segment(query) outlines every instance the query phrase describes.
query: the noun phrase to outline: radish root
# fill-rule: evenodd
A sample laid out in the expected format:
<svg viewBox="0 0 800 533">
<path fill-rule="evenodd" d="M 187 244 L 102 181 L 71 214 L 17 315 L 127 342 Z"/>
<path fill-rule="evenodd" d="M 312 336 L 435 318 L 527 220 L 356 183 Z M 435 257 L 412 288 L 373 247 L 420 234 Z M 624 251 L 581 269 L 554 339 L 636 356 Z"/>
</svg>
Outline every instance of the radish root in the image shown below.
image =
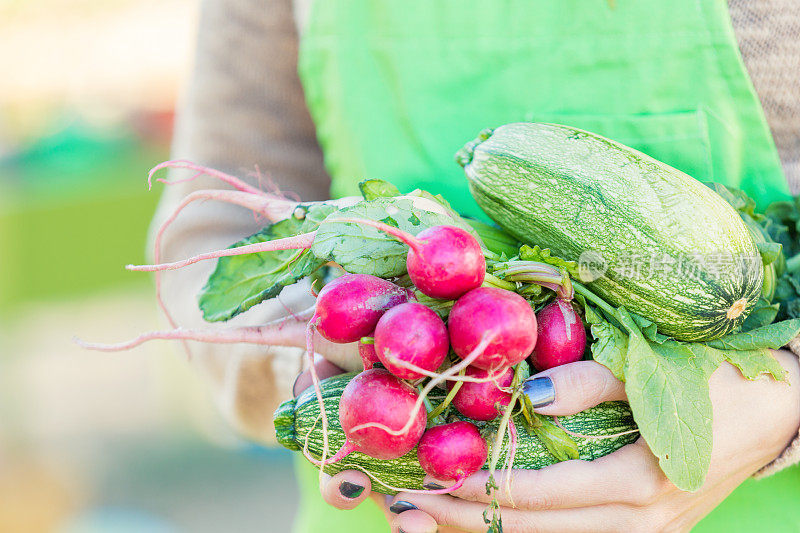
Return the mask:
<svg viewBox="0 0 800 533">
<path fill-rule="evenodd" d="M 100 343 L 90 343 L 76 337 L 72 341 L 84 348 L 99 351 L 111 352 L 128 350 L 151 340 L 189 340 L 203 342 L 225 344 L 247 343 L 261 345 L 267 345 L 293 347 L 305 347 L 298 342 L 298 329 L 284 326 L 302 324 L 302 320 L 298 323 L 291 317 L 286 317 L 263 326 L 254 326 L 217 330 L 202 330 L 178 328 L 171 330 L 148 332 L 126 342 L 108 344 Z M 309 309 L 298 314 L 298 318 L 308 313 Z"/>
<path fill-rule="evenodd" d="M 257 243 L 200 254 L 187 259 L 170 263 L 157 264 L 153 265 L 127 265 L 126 269 L 134 271 L 143 271 L 152 272 L 164 270 L 171 270 L 178 269 L 205 260 L 223 257 L 284 250 L 296 249 L 310 249 L 317 231 L 307 233 L 281 239 Z"/>
<path fill-rule="evenodd" d="M 268 199 L 261 195 L 256 195 L 248 192 L 224 190 L 199 190 L 188 194 L 159 228 L 154 240 L 154 260 L 157 265 L 161 259 L 161 244 L 164 233 L 186 206 L 200 200 L 215 200 L 235 204 L 251 210 L 265 217 L 272 222 L 290 215 L 294 204 L 281 200 Z M 156 296 L 159 307 L 165 315 L 171 327 L 176 328 L 177 324 L 172 317 L 163 300 L 161 288 L 161 280 L 160 271 L 155 271 L 155 280 Z"/>
<path fill-rule="evenodd" d="M 318 320 L 315 313 L 315 317 L 310 320 L 306 328 L 306 350 L 312 382 L 321 415 L 323 439 L 323 450 L 321 456 L 319 475 L 319 481 L 322 482 L 326 461 L 326 457 L 329 450 L 328 431 L 328 419 L 323 398 L 320 384 L 320 380 L 315 368 L 313 339 Z M 349 449 L 347 440 L 338 453 L 334 455 L 337 461 L 350 453 L 353 449 Z"/>
<path fill-rule="evenodd" d="M 176 184 L 191 181 L 202 175 L 210 176 L 219 179 L 240 191 L 258 195 L 268 196 L 268 194 L 248 184 L 242 180 L 233 176 L 212 168 L 200 165 L 187 160 L 170 160 L 161 163 L 152 168 L 148 174 L 148 188 L 152 188 L 152 178 L 155 173 L 162 169 L 169 168 L 194 170 L 196 173 L 188 178 L 171 181 L 160 179 L 156 180 L 165 184 Z"/>
</svg>

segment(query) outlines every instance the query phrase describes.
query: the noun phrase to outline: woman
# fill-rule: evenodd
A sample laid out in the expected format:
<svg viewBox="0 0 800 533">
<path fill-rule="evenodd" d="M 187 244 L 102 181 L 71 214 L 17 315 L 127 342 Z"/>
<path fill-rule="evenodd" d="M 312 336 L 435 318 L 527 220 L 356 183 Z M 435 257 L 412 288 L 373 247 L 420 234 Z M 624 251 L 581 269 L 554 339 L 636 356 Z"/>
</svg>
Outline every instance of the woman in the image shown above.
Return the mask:
<svg viewBox="0 0 800 533">
<path fill-rule="evenodd" d="M 197 62 L 178 122 L 173 155 L 232 172 L 256 164 L 269 173 L 269 182 L 309 200 L 353 194 L 360 178 L 386 178 L 405 190 L 418 187 L 445 195 L 462 213 L 480 216 L 451 154 L 484 127 L 522 120 L 560 122 L 594 131 L 637 148 L 704 181 L 715 181 L 745 189 L 761 206 L 788 195 L 787 181 L 800 182 L 800 103 L 795 95 L 800 71 L 800 8 L 791 0 L 752 3 L 730 0 L 733 26 L 723 0 L 618 0 L 507 1 L 351 0 L 300 1 L 206 0 L 203 4 Z M 798 450 L 786 449 L 800 426 L 800 373 L 796 356 L 784 350 L 775 354 L 789 374 L 792 387 L 769 381 L 747 382 L 725 364 L 711 378 L 715 422 L 713 462 L 706 485 L 695 494 L 679 493 L 665 480 L 643 440 L 593 463 L 564 463 L 536 472 L 515 472 L 514 493 L 519 509 L 502 510 L 509 531 L 685 530 L 695 524 L 752 474 L 768 475 L 797 460 Z M 271 414 L 277 402 L 287 397 L 301 361 L 300 350 L 243 347 L 193 346 L 196 362 L 205 368 L 218 392 L 221 405 L 242 433 L 262 443 L 272 440 Z M 401 495 L 388 501 L 378 495 L 349 513 L 336 512 L 306 494 L 297 530 L 380 531 L 390 527 L 412 533 L 435 530 L 438 525 L 482 531 L 482 482 L 479 475 L 454 496 Z M 738 505 L 724 506 L 699 525 L 698 530 L 741 530 L 749 524 L 773 531 L 795 531 L 800 521 L 797 506 L 782 505 L 800 498 L 800 475 L 795 467 L 755 484 L 748 482 L 731 498 Z M 622 387 L 604 368 L 590 361 L 551 370 L 537 382 L 533 399 L 545 414 L 569 414 L 609 399 L 625 399 Z M 166 261 L 226 245 L 258 228 L 252 216 L 233 207 L 203 205 L 188 210 L 165 242 Z M 182 325 L 202 323 L 192 303 L 211 265 L 164 277 L 166 300 Z M 347 471 L 321 486 L 324 499 L 340 508 L 354 508 L 371 494 L 365 475 Z M 309 304 L 306 288 L 297 287 L 236 319 L 237 323 L 262 323 Z M 166 192 L 159 219 L 190 189 L 218 185 L 196 180 Z M 323 351 L 326 358 L 347 370 L 358 366 L 352 350 Z M 317 491 L 314 471 L 299 467 L 305 492 Z M 740 39 L 758 91 L 757 95 L 742 61 L 736 37 Z M 321 371 L 339 371 L 326 362 L 319 362 Z"/>
</svg>

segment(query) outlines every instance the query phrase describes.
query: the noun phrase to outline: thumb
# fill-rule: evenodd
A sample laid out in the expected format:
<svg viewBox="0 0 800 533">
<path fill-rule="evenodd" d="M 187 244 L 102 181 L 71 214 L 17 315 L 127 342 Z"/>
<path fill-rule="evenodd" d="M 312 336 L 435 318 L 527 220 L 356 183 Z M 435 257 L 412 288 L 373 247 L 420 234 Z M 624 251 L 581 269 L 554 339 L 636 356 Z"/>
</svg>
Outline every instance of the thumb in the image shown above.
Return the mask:
<svg viewBox="0 0 800 533">
<path fill-rule="evenodd" d="M 529 398 L 536 412 L 546 415 L 568 415 L 577 413 L 606 401 L 626 400 L 623 382 L 619 381 L 605 366 L 593 361 L 580 361 L 549 369 L 533 376 L 523 383 L 523 391 Z"/>
<path fill-rule="evenodd" d="M 369 496 L 371 492 L 371 482 L 370 478 L 360 471 L 352 470 L 344 470 L 332 476 L 323 473 L 320 485 L 320 491 L 323 498 L 327 503 L 341 510 L 347 510 L 355 508 Z"/>
</svg>

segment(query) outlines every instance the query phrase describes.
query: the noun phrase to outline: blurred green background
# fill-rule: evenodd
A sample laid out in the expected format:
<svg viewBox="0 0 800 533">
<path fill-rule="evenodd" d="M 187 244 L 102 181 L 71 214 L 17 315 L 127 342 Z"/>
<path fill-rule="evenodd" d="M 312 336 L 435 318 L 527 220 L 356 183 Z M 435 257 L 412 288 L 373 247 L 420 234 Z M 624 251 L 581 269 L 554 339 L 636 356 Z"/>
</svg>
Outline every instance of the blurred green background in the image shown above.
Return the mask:
<svg viewBox="0 0 800 533">
<path fill-rule="evenodd" d="M 124 339 L 160 325 L 150 277 L 125 271 L 122 265 L 144 261 L 147 228 L 160 192 L 146 190 L 146 170 L 168 157 L 174 107 L 191 62 L 197 4 L 189 0 L 0 0 L 0 71 L 7 73 L 0 84 L 0 531 L 112 532 L 209 531 L 282 531 L 288 529 L 297 503 L 288 452 L 258 449 L 239 441 L 219 416 L 202 381 L 179 353 L 164 345 L 147 346 L 124 354 L 99 354 L 80 350 L 70 342 L 73 336 L 102 340 Z"/>
</svg>

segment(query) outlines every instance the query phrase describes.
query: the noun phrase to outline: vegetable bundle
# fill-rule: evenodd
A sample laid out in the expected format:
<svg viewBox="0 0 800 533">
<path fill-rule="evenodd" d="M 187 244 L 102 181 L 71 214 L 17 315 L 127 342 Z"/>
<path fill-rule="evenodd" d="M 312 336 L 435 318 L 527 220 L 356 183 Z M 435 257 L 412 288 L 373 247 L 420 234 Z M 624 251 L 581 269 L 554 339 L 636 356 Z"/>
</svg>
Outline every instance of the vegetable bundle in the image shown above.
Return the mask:
<svg viewBox="0 0 800 533">
<path fill-rule="evenodd" d="M 168 264 L 128 267 L 158 272 L 218 257 L 217 267 L 200 293 L 199 304 L 206 321 L 226 321 L 304 278 L 323 283 L 315 307 L 279 323 L 210 332 L 178 329 L 147 334 L 122 345 L 87 345 L 97 349 L 125 349 L 154 338 L 292 345 L 297 342 L 285 329 L 288 322 L 307 328 L 307 353 L 312 357 L 314 332 L 334 343 L 357 343 L 365 371 L 319 381 L 310 363 L 314 388 L 280 406 L 274 417 L 279 443 L 301 452 L 327 473 L 356 467 L 372 477 L 376 491 L 419 490 L 424 473 L 452 482 L 448 492 L 479 468 L 540 468 L 558 460 L 598 458 L 636 439 L 640 431 L 670 481 L 685 491 L 701 487 L 710 460 L 712 412 L 707 379 L 724 360 L 733 364 L 750 380 L 764 373 L 783 380 L 783 370 L 767 349 L 782 347 L 800 332 L 798 258 L 785 259 L 783 251 L 795 250 L 800 209 L 782 203 L 759 215 L 744 193 L 715 184 L 705 186 L 680 172 L 630 148 L 588 132 L 553 124 L 512 124 L 484 132 L 457 154 L 475 200 L 501 228 L 460 217 L 442 197 L 418 190 L 402 195 L 391 183 L 370 179 L 359 184 L 363 197 L 316 203 L 297 203 L 259 191 L 233 177 L 184 162 L 160 165 L 188 167 L 223 179 L 237 190 L 193 192 L 159 232 L 155 244 L 180 210 L 191 201 L 208 198 L 235 203 L 265 216 L 271 224 L 227 249 Z M 572 362 L 590 356 L 624 381 L 631 410 L 615 401 L 562 420 L 538 415 L 520 389 L 530 372 Z M 486 519 L 493 528 L 499 521 L 494 513 Z M 492 475 L 487 490 L 498 489 Z"/>
</svg>

